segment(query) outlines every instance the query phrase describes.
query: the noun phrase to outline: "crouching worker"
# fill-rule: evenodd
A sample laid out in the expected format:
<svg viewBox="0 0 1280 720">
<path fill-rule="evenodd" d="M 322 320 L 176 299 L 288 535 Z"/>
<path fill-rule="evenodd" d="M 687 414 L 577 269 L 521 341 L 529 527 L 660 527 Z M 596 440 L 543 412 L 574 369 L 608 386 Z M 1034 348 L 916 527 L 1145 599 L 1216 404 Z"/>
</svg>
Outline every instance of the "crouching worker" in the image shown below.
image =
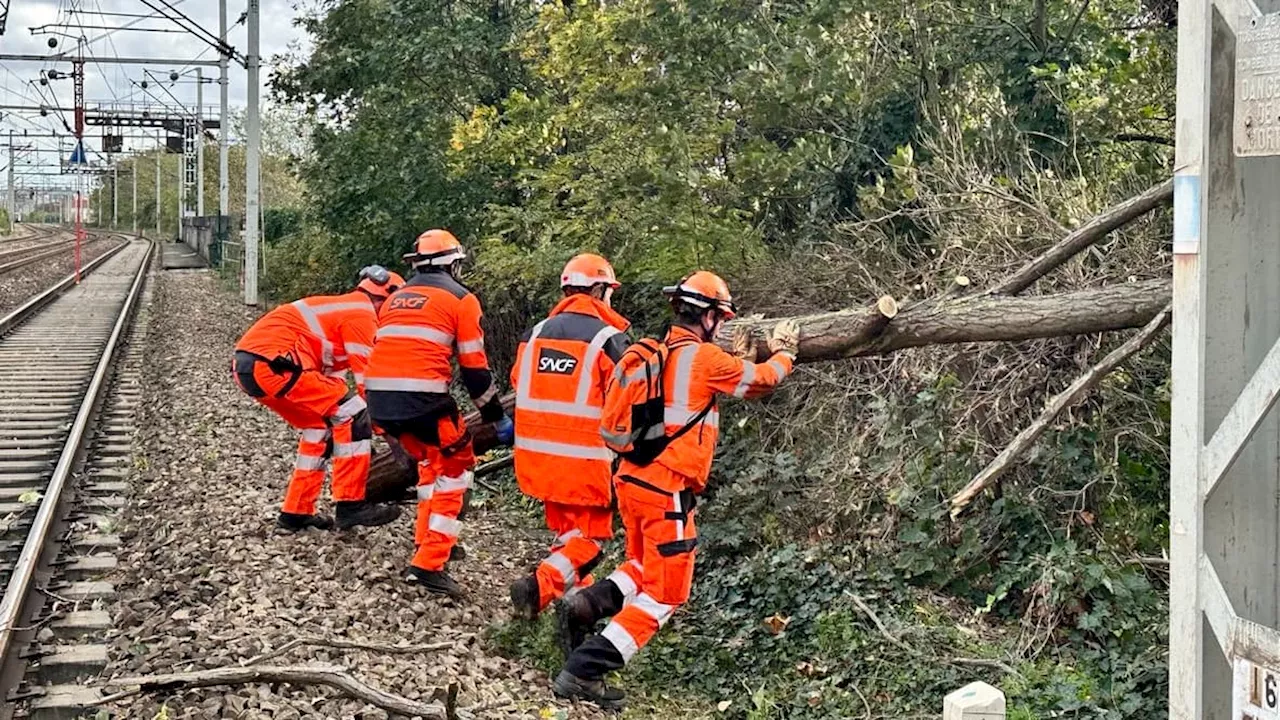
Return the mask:
<svg viewBox="0 0 1280 720">
<path fill-rule="evenodd" d="M 601 557 L 601 541 L 612 537 L 612 467 L 614 455 L 600 437 L 599 428 L 605 386 L 628 343 L 625 332 L 630 323 L 610 307 L 613 291 L 619 286 L 610 263 L 596 254 L 581 254 L 571 259 L 561 273 L 562 300 L 521 339 L 510 379 L 516 389 L 514 462 L 516 478 L 523 493 L 543 502 L 547 525 L 554 535 L 549 554 L 532 575 L 518 579 L 509 588 L 516 616 L 531 619 L 573 587 L 591 583 L 590 573 Z"/>
<path fill-rule="evenodd" d="M 600 431 L 607 444 L 622 456 L 614 482 L 626 535 L 626 561 L 606 579 L 564 599 L 557 609 L 564 643 L 574 648 L 552 686 L 557 695 L 591 701 L 606 707 L 620 707 L 625 694 L 604 684 L 605 673 L 622 668 L 658 631 L 690 594 L 697 537 L 695 499 L 707 482 L 718 436 L 717 396 L 756 397 L 769 392 L 790 374 L 798 346 L 798 330 L 794 322 L 779 323 L 769 343 L 773 356 L 760 365 L 726 352 L 712 343 L 723 323 L 736 315 L 726 282 L 714 274 L 699 270 L 665 291 L 674 310 L 675 321 L 662 343 L 644 339 L 625 351 L 607 388 Z M 599 619 L 613 616 L 601 633 L 580 641 Z"/>
<path fill-rule="evenodd" d="M 301 431 L 294 471 L 276 524 L 289 532 L 308 528 L 331 529 L 335 520 L 316 514 L 316 502 L 324 484 L 326 464 L 332 463 L 331 491 L 338 528 L 386 525 L 399 516 L 399 508 L 368 503 L 365 498 L 370 462 L 371 427 L 364 397 L 364 374 L 377 326 L 377 312 L 388 295 L 403 284 L 402 277 L 377 265 L 362 269 L 357 289 L 343 295 L 307 297 L 275 308 L 256 321 L 235 346 L 234 375 L 241 390 Z M 349 391 L 345 376 L 349 369 L 355 377 L 356 392 Z"/>
<path fill-rule="evenodd" d="M 463 590 L 446 570 L 462 526 L 459 515 L 472 482 L 475 459 L 470 435 L 457 404 L 449 392 L 454 352 L 464 385 L 485 422 L 494 423 L 499 442 L 510 447 L 513 440 L 513 423 L 505 414 L 488 365 L 481 325 L 482 311 L 478 299 L 459 280 L 465 252 L 456 237 L 446 230 L 434 229 L 421 234 L 405 258 L 417 273 L 389 298 L 383 310 L 367 372 L 370 411 L 374 422 L 401 445 L 418 462 L 417 511 L 415 530 L 416 549 L 404 580 L 433 593 L 463 599 Z"/>
</svg>

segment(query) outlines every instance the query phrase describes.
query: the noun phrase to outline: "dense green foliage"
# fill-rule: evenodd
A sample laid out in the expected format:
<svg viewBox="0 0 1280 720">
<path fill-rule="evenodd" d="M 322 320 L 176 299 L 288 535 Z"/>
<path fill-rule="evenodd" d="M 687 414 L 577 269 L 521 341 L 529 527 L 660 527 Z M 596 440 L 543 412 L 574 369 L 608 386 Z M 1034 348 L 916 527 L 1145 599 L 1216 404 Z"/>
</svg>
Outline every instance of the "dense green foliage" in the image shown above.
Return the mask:
<svg viewBox="0 0 1280 720">
<path fill-rule="evenodd" d="M 888 291 L 907 301 L 941 291 L 961 272 L 982 286 L 1108 204 L 1163 178 L 1169 171 L 1173 105 L 1173 32 L 1166 3 L 924 2 L 797 0 L 753 4 L 715 0 L 532 3 L 509 0 L 329 0 L 303 24 L 316 41 L 310 56 L 294 58 L 274 79 L 278 99 L 306 109 L 311 147 L 298 165 L 308 201 L 302 229 L 269 247 L 269 282 L 284 297 L 344 285 L 365 262 L 393 263 L 414 236 L 430 226 L 449 226 L 476 252 L 469 278 L 487 304 L 491 355 L 508 362 L 515 337 L 549 305 L 559 265 L 576 251 L 598 250 L 613 258 L 622 276 L 621 309 L 649 330 L 663 319 L 655 288 L 700 265 L 727 273 L 750 310 L 778 313 L 842 307 Z M 971 515 L 952 522 L 943 502 L 1111 339 L 1078 338 L 996 348 L 922 349 L 890 358 L 803 369 L 778 399 L 731 409 L 732 424 L 701 519 L 704 539 L 693 601 L 624 679 L 627 687 L 681 703 L 746 718 L 936 714 L 942 693 L 971 678 L 998 681 L 1010 694 L 1016 717 L 1163 717 L 1166 587 L 1159 561 L 1166 535 L 1167 349 L 1119 370 Z M 1041 283 L 1060 288 L 1165 273 L 1166 218 L 1155 216 Z M 546 643 L 506 627 L 496 637 L 517 652 L 538 656 Z"/>
</svg>

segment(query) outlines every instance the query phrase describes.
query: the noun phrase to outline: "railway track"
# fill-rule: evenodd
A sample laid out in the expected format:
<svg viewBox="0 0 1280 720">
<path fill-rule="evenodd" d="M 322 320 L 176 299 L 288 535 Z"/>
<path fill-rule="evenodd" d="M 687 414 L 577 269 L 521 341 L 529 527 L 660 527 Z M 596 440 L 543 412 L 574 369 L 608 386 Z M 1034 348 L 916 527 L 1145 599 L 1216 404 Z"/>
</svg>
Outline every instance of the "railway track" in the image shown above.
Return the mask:
<svg viewBox="0 0 1280 720">
<path fill-rule="evenodd" d="M 64 255 L 74 247 L 75 239 L 73 238 L 43 242 L 9 250 L 0 250 L 0 274 L 13 271 L 49 259 Z M 96 242 L 109 238 L 107 234 L 91 234 L 84 243 L 84 247 Z M 45 239 L 55 236 L 59 232 L 51 232 L 43 238 Z M 34 238 L 24 239 L 31 242 Z"/>
<path fill-rule="evenodd" d="M 101 577 L 115 568 L 113 518 L 123 505 L 124 484 L 131 458 L 132 417 L 140 392 L 137 379 L 141 348 L 135 343 L 125 350 L 130 333 L 145 322 L 145 310 L 136 318 L 154 248 L 150 243 L 130 242 L 113 249 L 86 267 L 90 273 L 76 286 L 69 277 L 0 320 L 0 580 L 6 585 L 0 608 L 0 686 L 5 691 L 0 720 L 16 717 L 50 718 L 77 717 L 91 690 L 75 683 L 105 666 L 106 649 L 101 636 L 110 627 L 110 618 L 95 606 L 113 592 Z"/>
</svg>

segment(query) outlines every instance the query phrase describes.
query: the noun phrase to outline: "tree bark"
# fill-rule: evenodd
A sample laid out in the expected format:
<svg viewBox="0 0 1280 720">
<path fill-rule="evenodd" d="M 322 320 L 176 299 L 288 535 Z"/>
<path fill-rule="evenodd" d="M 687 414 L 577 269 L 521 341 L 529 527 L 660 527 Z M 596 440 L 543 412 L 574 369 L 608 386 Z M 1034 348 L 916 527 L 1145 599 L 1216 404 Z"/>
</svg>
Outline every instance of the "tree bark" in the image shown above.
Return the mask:
<svg viewBox="0 0 1280 720">
<path fill-rule="evenodd" d="M 1170 301 L 1172 281 L 1159 278 L 1063 294 L 1023 297 L 985 295 L 930 302 L 907 309 L 889 320 L 879 307 L 794 317 L 801 329 L 798 362 L 810 362 L 886 354 L 913 347 L 971 342 L 1014 341 L 1093 333 L 1139 327 L 1151 320 Z M 757 362 L 768 358 L 767 336 L 782 318 L 760 320 L 754 319 L 729 322 L 715 341 L 725 350 L 732 350 L 731 341 L 734 325 L 747 324 L 756 340 Z"/>
<path fill-rule="evenodd" d="M 1118 204 L 1094 217 L 1000 283 L 989 290 L 987 294 L 1016 295 L 1087 247 L 1100 241 L 1113 231 L 1158 207 L 1172 203 L 1173 181 L 1170 179 Z"/>
<path fill-rule="evenodd" d="M 1036 420 L 1025 429 L 958 493 L 950 499 L 950 515 L 954 520 L 977 495 L 1001 477 L 1035 442 L 1064 410 L 1078 402 L 1084 395 L 1124 361 L 1148 345 L 1163 329 L 1168 323 L 1172 315 L 1171 305 L 1166 305 L 1142 330 L 1111 352 L 1052 399 Z"/>
<path fill-rule="evenodd" d="M 110 686 L 131 688 L 102 699 L 98 704 L 115 701 L 136 694 L 180 688 L 193 688 L 254 683 L 286 683 L 298 685 L 325 685 L 338 690 L 346 696 L 366 702 L 397 716 L 422 718 L 426 720 L 447 720 L 453 713 L 442 705 L 416 702 L 368 685 L 356 679 L 339 666 L 327 665 L 305 666 L 270 666 L 228 667 L 205 670 L 113 679 L 102 683 Z"/>
</svg>

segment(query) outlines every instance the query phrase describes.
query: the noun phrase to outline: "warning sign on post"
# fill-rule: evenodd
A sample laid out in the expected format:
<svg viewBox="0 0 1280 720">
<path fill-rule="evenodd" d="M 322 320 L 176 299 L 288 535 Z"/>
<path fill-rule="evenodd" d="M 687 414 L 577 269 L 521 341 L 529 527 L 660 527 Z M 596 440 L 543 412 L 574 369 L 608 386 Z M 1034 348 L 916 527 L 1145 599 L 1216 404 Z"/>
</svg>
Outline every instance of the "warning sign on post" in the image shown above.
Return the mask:
<svg viewBox="0 0 1280 720">
<path fill-rule="evenodd" d="M 1280 155 L 1280 12 L 1261 16 L 1246 16 L 1237 25 L 1236 65 L 1235 70 L 1234 138 L 1235 153 L 1239 156 L 1259 156 Z"/>
</svg>

